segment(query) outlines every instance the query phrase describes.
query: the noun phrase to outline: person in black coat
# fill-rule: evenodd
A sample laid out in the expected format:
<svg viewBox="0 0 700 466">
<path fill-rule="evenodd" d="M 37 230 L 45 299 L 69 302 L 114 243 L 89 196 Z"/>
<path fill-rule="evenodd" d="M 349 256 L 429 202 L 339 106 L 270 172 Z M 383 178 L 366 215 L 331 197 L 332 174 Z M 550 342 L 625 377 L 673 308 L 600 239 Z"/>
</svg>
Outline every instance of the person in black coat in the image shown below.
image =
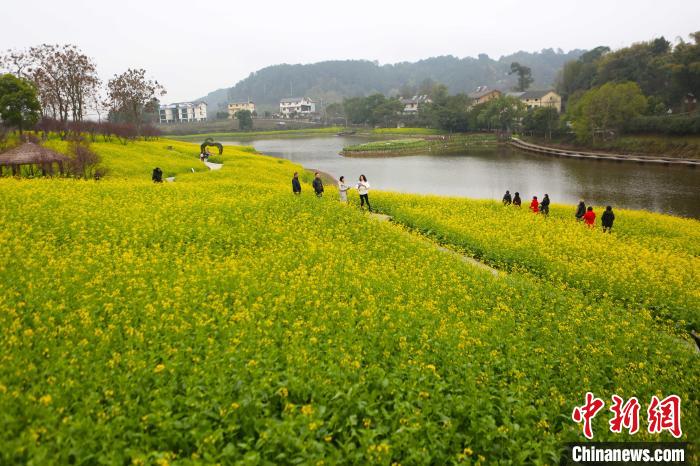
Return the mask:
<svg viewBox="0 0 700 466">
<path fill-rule="evenodd" d="M 522 202 L 520 197 L 519 192 L 515 192 L 513 199 L 513 205 L 519 207 L 521 206 L 521 202 Z"/>
<path fill-rule="evenodd" d="M 547 193 L 546 195 L 545 193 L 544 197 L 541 202 L 539 207 L 540 211 L 543 215 L 548 216 L 549 212 L 550 199 Z"/>
<path fill-rule="evenodd" d="M 577 221 L 582 221 L 584 214 L 585 216 L 586 210 L 586 206 L 583 200 L 580 200 L 579 204 L 578 205 L 577 210 L 575 214 L 575 219 L 576 217 Z"/>
<path fill-rule="evenodd" d="M 298 196 L 301 192 L 301 185 L 298 176 L 298 172 L 294 172 L 292 183 L 293 193 Z"/>
<path fill-rule="evenodd" d="M 611 206 L 607 206 L 605 212 L 601 215 L 601 220 L 603 232 L 611 232 L 615 218 L 613 211 Z"/>
<path fill-rule="evenodd" d="M 322 197 L 324 190 L 323 184 L 319 173 L 317 172 L 316 171 L 315 176 L 312 185 L 317 197 Z"/>
<path fill-rule="evenodd" d="M 504 206 L 510 205 L 512 202 L 512 198 L 510 193 L 508 189 L 502 199 L 502 201 Z"/>
<path fill-rule="evenodd" d="M 161 169 L 157 167 L 153 170 L 152 175 L 152 181 L 156 183 L 162 183 L 163 181 L 162 177 L 163 173 Z"/>
</svg>

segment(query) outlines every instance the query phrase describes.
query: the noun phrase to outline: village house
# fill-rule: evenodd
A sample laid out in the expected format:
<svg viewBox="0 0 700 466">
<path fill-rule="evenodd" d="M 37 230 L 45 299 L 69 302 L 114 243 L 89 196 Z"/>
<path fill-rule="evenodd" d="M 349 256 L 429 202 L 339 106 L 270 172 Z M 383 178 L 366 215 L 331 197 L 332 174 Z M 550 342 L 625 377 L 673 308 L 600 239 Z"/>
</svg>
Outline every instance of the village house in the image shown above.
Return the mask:
<svg viewBox="0 0 700 466">
<path fill-rule="evenodd" d="M 556 109 L 560 114 L 561 110 L 562 102 L 561 96 L 552 90 L 532 90 L 534 91 L 516 92 L 511 92 L 507 95 L 517 98 L 525 104 L 528 109 L 534 109 L 540 107 L 551 107 Z"/>
<path fill-rule="evenodd" d="M 228 118 L 233 119 L 236 112 L 244 110 L 247 110 L 254 114 L 255 110 L 255 103 L 249 100 L 245 102 L 233 102 L 228 104 Z"/>
<path fill-rule="evenodd" d="M 502 95 L 501 91 L 494 89 L 490 89 L 486 86 L 478 86 L 475 91 L 468 94 L 468 97 L 472 99 L 472 106 L 480 105 L 494 99 L 498 98 Z"/>
<path fill-rule="evenodd" d="M 188 122 L 192 122 L 207 121 L 207 104 L 204 102 L 183 102 L 181 103 L 177 103 L 162 105 L 159 108 L 159 120 L 161 124 L 166 124 Z"/>
<path fill-rule="evenodd" d="M 399 101 L 404 105 L 403 113 L 406 115 L 415 115 L 419 112 L 420 107 L 426 104 L 432 103 L 432 100 L 426 95 L 417 95 L 410 98 L 403 98 Z"/>
<path fill-rule="evenodd" d="M 280 113 L 283 118 L 290 118 L 309 117 L 316 113 L 316 102 L 307 97 L 295 97 L 291 98 L 280 99 Z"/>
</svg>

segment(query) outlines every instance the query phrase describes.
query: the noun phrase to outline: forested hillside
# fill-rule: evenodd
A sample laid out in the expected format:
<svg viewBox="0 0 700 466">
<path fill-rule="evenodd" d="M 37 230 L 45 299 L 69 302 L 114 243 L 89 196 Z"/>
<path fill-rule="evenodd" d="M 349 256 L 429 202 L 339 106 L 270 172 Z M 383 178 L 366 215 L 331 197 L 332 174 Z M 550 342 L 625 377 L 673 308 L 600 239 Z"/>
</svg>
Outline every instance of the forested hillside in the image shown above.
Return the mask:
<svg viewBox="0 0 700 466">
<path fill-rule="evenodd" d="M 410 89 L 429 79 L 446 85 L 451 93 L 468 92 L 481 85 L 506 89 L 515 85 L 516 77 L 509 74 L 511 63 L 516 61 L 531 68 L 534 81 L 532 88 L 545 88 L 553 85 L 558 72 L 566 62 L 577 59 L 584 51 L 576 49 L 566 53 L 560 50 L 547 49 L 532 53 L 522 51 L 495 60 L 482 53 L 477 57 L 458 58 L 453 56 L 433 57 L 413 63 L 406 62 L 382 65 L 366 60 L 328 61 L 302 65 L 281 64 L 263 68 L 237 83 L 234 87 L 215 91 L 202 98 L 214 109 L 228 101 L 252 99 L 262 108 L 276 106 L 280 99 L 291 94 L 310 96 L 328 103 L 341 101 L 344 97 L 361 96 L 378 92 L 384 94 L 396 94 Z"/>
</svg>

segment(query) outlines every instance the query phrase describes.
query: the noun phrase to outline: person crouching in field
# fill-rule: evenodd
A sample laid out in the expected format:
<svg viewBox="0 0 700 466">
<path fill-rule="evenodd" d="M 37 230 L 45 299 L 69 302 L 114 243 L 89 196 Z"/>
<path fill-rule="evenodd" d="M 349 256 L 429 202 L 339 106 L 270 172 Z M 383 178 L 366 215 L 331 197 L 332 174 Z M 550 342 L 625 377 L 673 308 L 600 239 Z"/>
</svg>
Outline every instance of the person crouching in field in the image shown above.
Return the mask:
<svg viewBox="0 0 700 466">
<path fill-rule="evenodd" d="M 507 206 L 511 204 L 512 202 L 512 198 L 510 193 L 508 189 L 502 199 L 502 201 L 504 206 Z"/>
<path fill-rule="evenodd" d="M 545 194 L 540 204 L 540 211 L 543 215 L 548 216 L 549 212 L 550 199 L 549 198 L 548 194 Z"/>
<path fill-rule="evenodd" d="M 586 213 L 583 216 L 583 220 L 585 224 L 586 225 L 591 228 L 595 227 L 594 226 L 596 215 L 594 211 L 592 206 L 588 206 Z"/>
<path fill-rule="evenodd" d="M 324 190 L 323 183 L 320 177 L 320 176 L 319 172 L 316 172 L 315 175 L 313 182 L 313 188 L 315 192 L 317 197 L 322 197 Z"/>
<path fill-rule="evenodd" d="M 521 206 L 521 199 L 519 193 L 520 192 L 515 192 L 513 199 L 513 201 L 512 201 L 514 206 L 519 207 Z"/>
<path fill-rule="evenodd" d="M 533 196 L 533 198 L 529 207 L 532 212 L 536 214 L 539 212 L 539 203 L 537 197 L 538 196 Z"/>
<path fill-rule="evenodd" d="M 369 212 L 372 212 L 368 197 L 368 193 L 370 186 L 365 175 L 360 175 L 358 184 L 357 185 L 358 192 L 360 196 L 361 206 L 359 207 L 363 208 L 366 201 Z"/>
<path fill-rule="evenodd" d="M 606 232 L 610 233 L 614 223 L 615 217 L 611 206 L 607 206 L 605 211 L 601 217 L 602 228 L 604 233 Z"/>
<path fill-rule="evenodd" d="M 344 176 L 340 176 L 338 185 L 339 193 L 339 197 L 341 202 L 346 203 L 348 202 L 347 193 L 351 188 L 351 187 L 345 184 L 344 180 Z"/>
<path fill-rule="evenodd" d="M 584 216 L 586 212 L 586 208 L 585 204 L 583 200 L 580 200 L 579 205 L 578 203 L 576 214 L 575 212 L 575 217 L 578 221 L 582 221 Z"/>
<path fill-rule="evenodd" d="M 294 172 L 292 182 L 293 193 L 296 195 L 300 195 L 301 193 L 301 185 L 298 176 L 298 172 Z"/>
</svg>

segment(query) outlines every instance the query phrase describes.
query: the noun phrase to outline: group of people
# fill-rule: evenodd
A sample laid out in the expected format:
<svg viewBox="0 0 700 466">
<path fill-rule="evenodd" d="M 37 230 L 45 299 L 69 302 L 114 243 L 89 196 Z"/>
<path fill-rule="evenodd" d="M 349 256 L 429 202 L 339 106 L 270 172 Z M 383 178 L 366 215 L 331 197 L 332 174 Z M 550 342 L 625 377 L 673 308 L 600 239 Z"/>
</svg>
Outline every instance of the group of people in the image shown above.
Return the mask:
<svg viewBox="0 0 700 466">
<path fill-rule="evenodd" d="M 592 206 L 586 207 L 584 200 L 580 200 L 575 215 L 576 220 L 583 223 L 592 228 L 594 228 L 596 216 Z M 546 216 L 549 214 L 550 199 L 548 194 L 544 194 L 543 200 L 539 201 L 537 196 L 533 196 L 532 200 L 529 207 L 534 214 L 540 213 Z M 607 206 L 605 211 L 601 217 L 603 232 L 611 232 L 615 217 L 611 206 Z M 512 205 L 520 207 L 522 203 L 519 192 L 515 192 L 512 197 L 508 189 L 503 197 L 502 201 L 505 206 Z"/>
<path fill-rule="evenodd" d="M 586 207 L 584 200 L 580 200 L 575 215 L 576 219 L 580 222 L 582 221 L 588 226 L 592 228 L 594 227 L 596 215 L 592 206 Z M 601 217 L 601 221 L 603 232 L 611 232 L 615 218 L 612 207 L 608 205 L 603 213 Z"/>
<path fill-rule="evenodd" d="M 211 154 L 208 148 L 206 148 L 199 154 L 200 161 L 204 162 L 208 160 Z"/>
<path fill-rule="evenodd" d="M 360 176 L 355 188 L 357 189 L 360 199 L 360 207 L 363 208 L 366 203 L 369 210 L 372 211 L 368 196 L 370 185 L 365 175 L 360 175 Z M 347 203 L 348 201 L 347 193 L 353 186 L 346 184 L 344 176 L 340 176 L 338 182 L 339 198 L 341 202 Z M 324 186 L 319 172 L 315 172 L 312 186 L 317 197 L 322 197 L 324 192 Z M 301 184 L 299 178 L 298 172 L 294 172 L 292 183 L 293 193 L 297 195 L 301 194 Z"/>
</svg>

